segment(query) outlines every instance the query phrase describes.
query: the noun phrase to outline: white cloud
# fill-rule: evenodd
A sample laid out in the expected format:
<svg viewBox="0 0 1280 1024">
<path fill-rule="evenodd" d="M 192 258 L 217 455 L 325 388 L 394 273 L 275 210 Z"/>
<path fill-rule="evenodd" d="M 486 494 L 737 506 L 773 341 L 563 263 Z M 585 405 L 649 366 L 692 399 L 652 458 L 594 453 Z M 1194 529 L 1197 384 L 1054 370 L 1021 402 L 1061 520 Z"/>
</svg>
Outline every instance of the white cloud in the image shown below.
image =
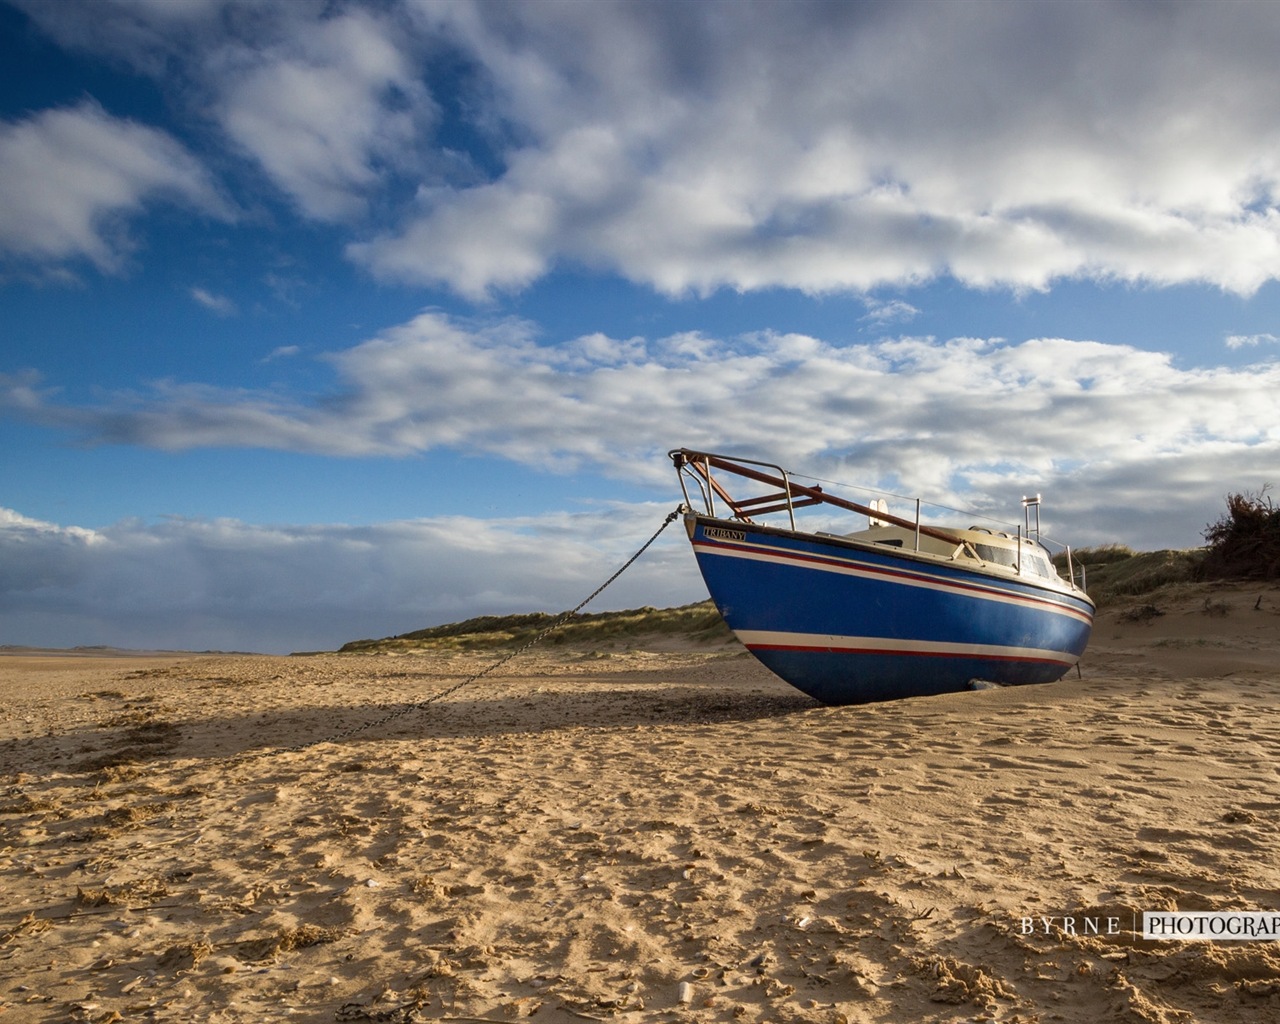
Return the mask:
<svg viewBox="0 0 1280 1024">
<path fill-rule="evenodd" d="M 548 271 L 550 251 L 555 248 L 555 200 L 535 192 L 523 192 L 502 184 L 461 191 L 439 189 L 437 210 L 430 216 L 410 223 L 401 234 L 348 245 L 347 254 L 358 262 L 367 263 L 384 276 L 417 282 L 442 282 L 475 301 L 486 299 L 494 288 L 516 290 L 528 285 Z"/>
<path fill-rule="evenodd" d="M 71 0 L 50 3 L 45 0 L 10 0 L 61 45 L 73 49 L 108 55 L 148 74 L 163 75 L 176 50 L 186 47 L 197 50 L 205 44 L 230 6 L 226 0 Z M 298 1 L 285 7 L 298 7 L 307 0 Z"/>
<path fill-rule="evenodd" d="M 220 316 L 231 316 L 237 312 L 236 304 L 228 297 L 213 293 L 201 287 L 196 286 L 191 288 L 189 293 L 194 301 Z"/>
<path fill-rule="evenodd" d="M 879 326 L 900 322 L 907 322 L 919 315 L 920 310 L 910 304 L 900 300 L 886 301 L 868 297 L 863 300 L 869 312 L 861 319 Z"/>
<path fill-rule="evenodd" d="M 1280 122 L 1280 84 L 1272 54 L 1279 30 L 1264 6 L 1088 4 L 907 4 L 867 7 L 795 3 L 751 7 L 710 3 L 694 5 L 461 4 L 415 8 L 426 27 L 456 39 L 491 75 L 500 112 L 513 127 L 501 177 L 481 187 L 431 193 L 417 219 L 349 252 L 382 276 L 447 284 L 468 295 L 520 285 L 561 260 L 608 267 L 669 293 L 785 286 L 816 292 L 915 282 L 950 272 L 969 285 L 1039 289 L 1064 276 L 1091 276 L 1165 284 L 1203 280 L 1245 294 L 1280 274 L 1280 157 L 1258 140 L 1274 137 Z M 486 227 L 515 211 L 522 214 L 508 246 L 495 245 Z M 462 227 L 480 224 L 478 241 Z"/>
<path fill-rule="evenodd" d="M 1261 333 L 1249 335 L 1230 335 L 1226 337 L 1225 343 L 1228 348 L 1233 350 L 1245 347 L 1255 347 L 1265 343 L 1270 344 L 1277 343 L 1280 339 L 1275 335 L 1268 333 Z"/>
<path fill-rule="evenodd" d="M 838 479 L 893 486 L 950 503 L 1008 510 L 1007 482 L 1070 494 L 1081 515 L 1103 480 L 1132 507 L 1130 523 L 1106 515 L 1105 526 L 1135 540 L 1138 520 L 1158 508 L 1166 524 L 1215 504 L 1231 488 L 1258 487 L 1280 453 L 1274 396 L 1280 388 L 1280 363 L 1181 370 L 1167 355 L 1118 345 L 1050 338 L 1023 341 L 899 337 L 845 348 L 808 336 L 764 333 L 728 340 L 692 333 L 651 340 L 588 336 L 562 347 L 539 346 L 530 325 L 515 321 L 467 325 L 438 313 L 427 313 L 330 358 L 338 387 L 303 401 L 275 394 L 170 382 L 96 406 L 62 404 L 30 374 L 1 382 L 0 403 L 21 419 L 74 431 L 90 443 L 127 443 L 172 450 L 214 446 L 266 448 L 333 455 L 403 455 L 443 450 L 493 456 L 540 469 L 587 470 L 662 485 L 668 471 L 662 453 L 680 445 L 741 452 Z"/>
<path fill-rule="evenodd" d="M 355 527 L 338 525 L 262 527 L 231 520 L 126 521 L 94 531 L 43 523 L 0 508 L 0 643 L 43 646 L 110 645 L 138 648 L 253 650 L 272 653 L 335 648 L 349 640 L 383 636 L 482 614 L 564 610 L 579 604 L 657 528 L 671 505 L 608 508 L 594 513 L 486 521 L 457 516 Z M 683 603 L 703 598 L 681 530 L 675 527 L 593 605 L 590 610 Z"/>
<path fill-rule="evenodd" d="M 129 120 L 112 117 L 91 100 L 74 107 L 44 111 L 25 120 L 0 124 L 0 250 L 22 259 L 45 261 L 87 259 L 103 270 L 116 270 L 132 247 L 125 230 L 126 221 L 157 200 L 175 201 L 227 220 L 232 214 L 203 167 L 181 144 L 165 133 Z"/>
<path fill-rule="evenodd" d="M 362 215 L 368 202 L 412 170 L 432 181 L 475 175 L 461 154 L 433 152 L 427 141 L 438 111 L 422 79 L 422 40 L 405 31 L 396 5 L 329 4 L 312 0 L 277 3 L 248 0 L 192 0 L 180 4 L 157 0 L 65 0 L 56 4 L 19 1 L 33 21 L 65 47 L 107 55 L 156 80 L 177 108 L 187 107 L 187 127 L 194 131 L 217 130 L 210 148 L 225 149 L 227 142 L 261 169 L 307 218 L 338 222 Z"/>
<path fill-rule="evenodd" d="M 215 101 L 220 121 L 233 140 L 261 164 L 274 183 L 291 196 L 305 214 L 321 220 L 340 220 L 363 213 L 366 195 L 385 185 L 389 171 L 414 165 L 420 135 L 436 111 L 411 62 L 395 43 L 396 25 L 358 8 L 325 19 L 297 24 L 286 38 L 265 48 L 247 43 L 231 46 L 209 59 L 207 73 L 220 97 Z"/>
</svg>

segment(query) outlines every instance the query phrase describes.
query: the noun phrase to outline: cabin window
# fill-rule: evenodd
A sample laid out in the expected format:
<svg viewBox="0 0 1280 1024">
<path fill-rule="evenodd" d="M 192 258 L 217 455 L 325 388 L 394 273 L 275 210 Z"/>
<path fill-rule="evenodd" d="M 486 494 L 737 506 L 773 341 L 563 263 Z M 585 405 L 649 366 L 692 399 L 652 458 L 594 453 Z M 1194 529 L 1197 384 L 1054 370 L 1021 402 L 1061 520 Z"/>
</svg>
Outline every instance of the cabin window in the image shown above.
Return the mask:
<svg viewBox="0 0 1280 1024">
<path fill-rule="evenodd" d="M 1007 548 L 978 543 L 973 545 L 980 558 L 985 561 L 1013 568 L 1017 565 L 1017 552 Z"/>
<path fill-rule="evenodd" d="M 1043 557 L 1039 555 L 1024 553 L 1023 563 L 1025 567 L 1029 568 L 1034 574 L 1047 578 L 1053 578 L 1056 574 L 1047 560 Z"/>
</svg>

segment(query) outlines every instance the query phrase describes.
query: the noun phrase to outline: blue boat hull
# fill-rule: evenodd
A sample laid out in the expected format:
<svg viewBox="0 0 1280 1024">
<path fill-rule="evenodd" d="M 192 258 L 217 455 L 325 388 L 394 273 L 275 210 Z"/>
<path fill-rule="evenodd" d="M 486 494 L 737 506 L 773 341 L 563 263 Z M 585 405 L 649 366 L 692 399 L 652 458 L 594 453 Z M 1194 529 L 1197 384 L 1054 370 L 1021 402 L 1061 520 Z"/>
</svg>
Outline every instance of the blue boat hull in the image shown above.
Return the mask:
<svg viewBox="0 0 1280 1024">
<path fill-rule="evenodd" d="M 691 514 L 686 522 L 700 569 L 711 596 L 730 628 L 759 660 L 788 683 L 826 704 L 852 704 L 966 690 L 977 680 L 1009 685 L 1050 682 L 1061 678 L 1083 653 L 1091 632 L 1094 605 L 1078 591 L 897 550 Z"/>
</svg>

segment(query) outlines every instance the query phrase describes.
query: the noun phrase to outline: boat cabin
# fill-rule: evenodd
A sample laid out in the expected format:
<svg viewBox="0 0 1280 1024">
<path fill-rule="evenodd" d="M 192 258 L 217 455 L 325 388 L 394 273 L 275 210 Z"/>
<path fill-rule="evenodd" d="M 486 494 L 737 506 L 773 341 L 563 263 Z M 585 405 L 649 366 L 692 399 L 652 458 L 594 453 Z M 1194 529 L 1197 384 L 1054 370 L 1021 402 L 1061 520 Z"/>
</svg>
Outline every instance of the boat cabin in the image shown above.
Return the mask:
<svg viewBox="0 0 1280 1024">
<path fill-rule="evenodd" d="M 942 538 L 934 534 L 917 534 L 915 529 L 874 520 L 867 529 L 845 534 L 831 535 L 855 542 L 880 545 L 955 560 L 969 560 L 989 568 L 1007 569 L 1011 574 L 1032 575 L 1052 580 L 1061 579 L 1046 549 L 1034 539 L 976 526 L 966 529 L 950 528 L 946 531 L 956 540 Z"/>
</svg>

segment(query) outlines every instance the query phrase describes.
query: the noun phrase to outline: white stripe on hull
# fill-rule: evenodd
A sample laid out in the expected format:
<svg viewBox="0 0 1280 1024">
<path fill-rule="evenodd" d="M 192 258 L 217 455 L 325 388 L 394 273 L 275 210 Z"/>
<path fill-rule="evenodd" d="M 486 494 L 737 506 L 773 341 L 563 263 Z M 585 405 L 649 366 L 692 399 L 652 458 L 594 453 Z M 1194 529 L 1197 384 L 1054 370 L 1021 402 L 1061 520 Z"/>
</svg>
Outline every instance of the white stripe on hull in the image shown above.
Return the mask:
<svg viewBox="0 0 1280 1024">
<path fill-rule="evenodd" d="M 934 657 L 954 657 L 1049 662 L 1070 666 L 1078 660 L 1076 656 L 1058 651 L 1028 647 L 872 637 L 856 637 L 759 630 L 736 630 L 736 636 L 750 649 L 759 648 L 846 653 L 862 653 Z"/>
</svg>

